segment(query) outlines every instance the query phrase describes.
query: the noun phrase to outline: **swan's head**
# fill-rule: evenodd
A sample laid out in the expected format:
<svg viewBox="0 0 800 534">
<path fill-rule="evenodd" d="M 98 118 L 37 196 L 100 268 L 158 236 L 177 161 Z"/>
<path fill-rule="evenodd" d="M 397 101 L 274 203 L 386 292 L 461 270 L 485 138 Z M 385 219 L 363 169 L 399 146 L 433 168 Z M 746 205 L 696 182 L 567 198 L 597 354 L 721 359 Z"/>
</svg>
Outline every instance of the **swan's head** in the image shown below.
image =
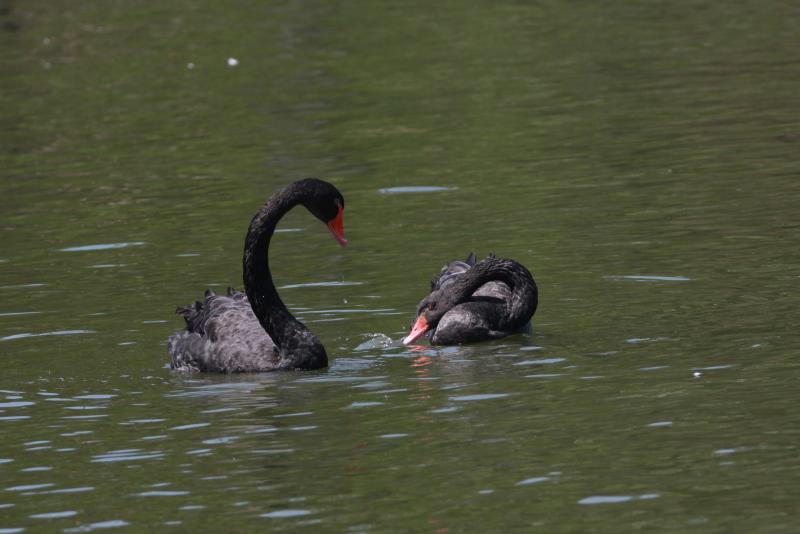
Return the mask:
<svg viewBox="0 0 800 534">
<path fill-rule="evenodd" d="M 420 302 L 417 311 L 417 317 L 410 332 L 403 340 L 403 344 L 409 344 L 415 341 L 430 330 L 435 329 L 442 318 L 447 312 L 459 303 L 457 296 L 453 292 L 438 290 L 431 293 Z"/>
<path fill-rule="evenodd" d="M 303 203 L 309 211 L 326 225 L 338 243 L 344 248 L 347 244 L 347 239 L 345 238 L 343 222 L 344 198 L 335 186 L 327 182 L 316 179 L 303 180 L 303 185 L 306 190 L 305 199 Z"/>
</svg>

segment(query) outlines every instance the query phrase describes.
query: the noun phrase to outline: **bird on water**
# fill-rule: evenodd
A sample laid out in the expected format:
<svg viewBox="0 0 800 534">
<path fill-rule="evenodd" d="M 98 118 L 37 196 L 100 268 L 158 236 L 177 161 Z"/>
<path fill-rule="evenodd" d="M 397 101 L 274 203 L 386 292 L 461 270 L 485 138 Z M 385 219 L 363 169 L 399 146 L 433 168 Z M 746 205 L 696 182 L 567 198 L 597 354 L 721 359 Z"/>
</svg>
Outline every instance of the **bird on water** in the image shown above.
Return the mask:
<svg viewBox="0 0 800 534">
<path fill-rule="evenodd" d="M 416 318 L 410 332 L 403 340 L 403 344 L 410 344 L 426 334 L 433 345 L 451 345 L 497 339 L 518 333 L 531 333 L 531 319 L 538 307 L 538 289 L 534 279 L 528 269 L 516 261 L 490 255 L 479 262 L 471 252 L 465 261 L 456 260 L 444 265 L 439 273 L 431 282 L 431 292 L 418 303 Z"/>
<path fill-rule="evenodd" d="M 228 287 L 227 295 L 218 295 L 210 289 L 206 291 L 203 299 L 189 305 L 177 308 L 176 313 L 184 317 L 187 327 L 168 338 L 168 351 L 173 369 L 225 373 L 239 373 L 297 369 L 306 370 L 324 368 L 329 362 L 323 345 L 313 333 L 290 313 L 280 298 L 273 283 L 269 265 L 268 250 L 271 238 L 280 219 L 296 205 L 303 205 L 309 212 L 326 225 L 337 242 L 343 247 L 347 245 L 343 224 L 344 198 L 334 185 L 321 180 L 310 178 L 294 182 L 272 195 L 253 217 L 245 237 L 243 260 L 244 293 Z"/>
</svg>

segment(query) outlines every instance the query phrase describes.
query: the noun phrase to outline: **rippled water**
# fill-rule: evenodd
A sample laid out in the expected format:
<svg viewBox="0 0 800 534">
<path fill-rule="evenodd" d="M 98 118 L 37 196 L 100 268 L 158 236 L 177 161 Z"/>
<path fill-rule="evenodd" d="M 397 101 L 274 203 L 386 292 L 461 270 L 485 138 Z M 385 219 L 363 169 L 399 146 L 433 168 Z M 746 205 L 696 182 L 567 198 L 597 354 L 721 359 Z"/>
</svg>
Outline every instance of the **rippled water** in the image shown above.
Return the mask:
<svg viewBox="0 0 800 534">
<path fill-rule="evenodd" d="M 798 519 L 796 386 L 800 265 L 798 123 L 800 103 L 797 8 L 790 2 L 712 4 L 693 2 L 390 4 L 371 2 L 245 2 L 232 6 L 205 2 L 68 4 L 0 2 L 0 71 L 0 215 L 0 532 L 164 529 L 366 532 L 695 531 L 795 531 Z M 231 376 L 175 374 L 168 369 L 164 340 L 181 324 L 172 311 L 211 288 L 240 287 L 242 238 L 252 214 L 273 190 L 305 175 L 328 178 L 345 194 L 348 249 L 342 251 L 307 212 L 291 212 L 272 241 L 275 281 L 289 307 L 321 337 L 331 356 L 331 368 L 318 372 Z M 418 301 L 443 263 L 472 252 L 513 257 L 531 268 L 542 292 L 532 334 L 466 347 L 408 349 L 400 345 Z"/>
</svg>

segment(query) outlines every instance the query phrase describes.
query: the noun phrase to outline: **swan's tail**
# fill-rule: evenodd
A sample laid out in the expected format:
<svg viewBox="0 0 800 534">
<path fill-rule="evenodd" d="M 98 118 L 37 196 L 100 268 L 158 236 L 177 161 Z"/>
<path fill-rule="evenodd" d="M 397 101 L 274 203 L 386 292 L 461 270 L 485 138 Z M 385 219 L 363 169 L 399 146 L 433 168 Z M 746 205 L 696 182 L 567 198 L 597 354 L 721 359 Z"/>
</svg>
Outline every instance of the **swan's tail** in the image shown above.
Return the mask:
<svg viewBox="0 0 800 534">
<path fill-rule="evenodd" d="M 179 331 L 168 338 L 168 353 L 170 357 L 172 369 L 186 371 L 197 371 L 202 367 L 197 359 L 199 355 L 204 353 L 204 345 L 202 335 L 186 331 Z"/>
</svg>

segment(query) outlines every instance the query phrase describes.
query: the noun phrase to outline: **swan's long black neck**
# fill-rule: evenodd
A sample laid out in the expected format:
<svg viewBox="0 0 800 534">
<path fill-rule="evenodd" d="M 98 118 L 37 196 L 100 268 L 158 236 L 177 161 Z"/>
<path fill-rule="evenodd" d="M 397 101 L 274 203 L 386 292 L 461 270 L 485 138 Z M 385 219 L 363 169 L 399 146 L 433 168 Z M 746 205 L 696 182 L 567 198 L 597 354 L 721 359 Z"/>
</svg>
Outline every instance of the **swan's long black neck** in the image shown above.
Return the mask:
<svg viewBox="0 0 800 534">
<path fill-rule="evenodd" d="M 243 276 L 246 294 L 254 313 L 262 326 L 275 343 L 280 359 L 279 366 L 287 368 L 320 368 L 327 365 L 327 357 L 324 347 L 314 335 L 290 313 L 276 291 L 269 267 L 268 250 L 271 238 L 280 219 L 293 207 L 307 200 L 308 190 L 302 186 L 303 182 L 297 182 L 274 194 L 252 219 L 245 241 L 243 261 Z"/>
<path fill-rule="evenodd" d="M 524 266 L 513 260 L 490 256 L 479 262 L 460 277 L 456 278 L 447 290 L 453 293 L 455 299 L 459 302 L 466 301 L 479 288 L 490 281 L 500 281 L 508 285 L 511 290 L 511 297 L 507 305 L 503 327 L 509 329 L 519 328 L 525 325 L 536 310 L 538 303 L 538 289 L 530 272 Z"/>
</svg>

